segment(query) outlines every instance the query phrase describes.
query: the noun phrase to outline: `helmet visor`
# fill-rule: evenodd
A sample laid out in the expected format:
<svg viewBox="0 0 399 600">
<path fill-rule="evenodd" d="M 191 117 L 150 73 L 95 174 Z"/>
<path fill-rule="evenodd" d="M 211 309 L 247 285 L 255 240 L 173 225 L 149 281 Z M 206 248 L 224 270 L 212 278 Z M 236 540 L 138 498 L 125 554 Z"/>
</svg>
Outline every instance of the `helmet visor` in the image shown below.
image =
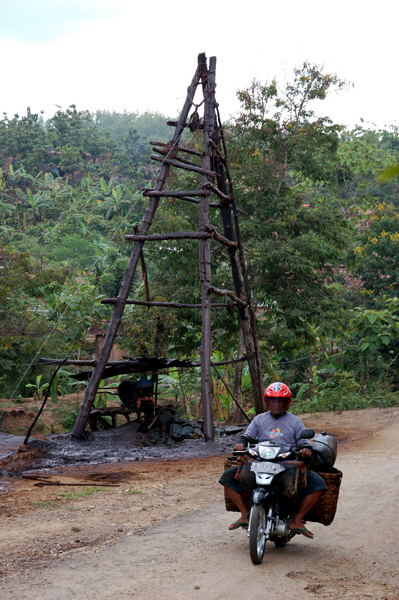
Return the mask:
<svg viewBox="0 0 399 600">
<path fill-rule="evenodd" d="M 287 409 L 288 399 L 279 397 L 267 397 L 267 401 L 269 410 L 274 414 L 280 414 L 286 411 Z"/>
</svg>

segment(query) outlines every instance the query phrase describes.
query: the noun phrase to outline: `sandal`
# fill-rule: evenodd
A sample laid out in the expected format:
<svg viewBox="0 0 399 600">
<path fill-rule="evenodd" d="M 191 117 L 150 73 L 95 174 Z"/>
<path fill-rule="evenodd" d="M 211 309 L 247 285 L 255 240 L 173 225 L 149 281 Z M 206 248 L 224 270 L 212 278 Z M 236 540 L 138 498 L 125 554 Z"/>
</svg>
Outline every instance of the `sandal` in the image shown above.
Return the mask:
<svg viewBox="0 0 399 600">
<path fill-rule="evenodd" d="M 228 530 L 235 530 L 239 528 L 243 528 L 247 529 L 248 527 L 248 523 L 244 523 L 242 522 L 236 521 L 229 526 Z"/>
<path fill-rule="evenodd" d="M 308 530 L 306 528 L 300 529 L 293 529 L 289 528 L 290 532 L 303 535 L 304 536 L 309 539 L 314 539 L 314 535 Z"/>
</svg>

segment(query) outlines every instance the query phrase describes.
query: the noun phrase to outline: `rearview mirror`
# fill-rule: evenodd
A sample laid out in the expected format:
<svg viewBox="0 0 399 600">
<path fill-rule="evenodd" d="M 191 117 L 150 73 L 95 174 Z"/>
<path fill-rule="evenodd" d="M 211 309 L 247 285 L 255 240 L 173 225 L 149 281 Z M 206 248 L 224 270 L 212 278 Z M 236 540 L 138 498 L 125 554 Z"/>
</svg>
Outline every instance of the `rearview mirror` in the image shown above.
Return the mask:
<svg viewBox="0 0 399 600">
<path fill-rule="evenodd" d="M 315 431 L 312 429 L 303 429 L 299 436 L 300 439 L 310 439 L 314 437 L 315 435 Z"/>
</svg>

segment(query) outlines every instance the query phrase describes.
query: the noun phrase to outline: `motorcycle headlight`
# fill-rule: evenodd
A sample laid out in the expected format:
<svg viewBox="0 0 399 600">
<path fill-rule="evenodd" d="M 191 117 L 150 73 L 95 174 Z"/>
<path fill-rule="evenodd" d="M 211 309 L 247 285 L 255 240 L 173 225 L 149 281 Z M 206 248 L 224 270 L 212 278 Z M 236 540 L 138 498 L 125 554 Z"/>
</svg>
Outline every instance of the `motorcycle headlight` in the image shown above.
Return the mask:
<svg viewBox="0 0 399 600">
<path fill-rule="evenodd" d="M 264 459 L 272 459 L 276 457 L 279 451 L 279 449 L 280 448 L 276 447 L 258 446 L 258 452 L 260 457 Z"/>
</svg>

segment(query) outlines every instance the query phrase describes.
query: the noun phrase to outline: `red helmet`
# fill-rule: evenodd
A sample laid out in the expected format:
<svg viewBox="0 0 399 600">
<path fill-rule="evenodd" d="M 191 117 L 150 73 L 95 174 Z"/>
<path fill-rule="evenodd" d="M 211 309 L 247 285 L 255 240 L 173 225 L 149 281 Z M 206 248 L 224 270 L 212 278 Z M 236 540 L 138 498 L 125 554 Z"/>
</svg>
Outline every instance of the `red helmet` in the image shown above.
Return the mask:
<svg viewBox="0 0 399 600">
<path fill-rule="evenodd" d="M 283 410 L 277 408 L 277 405 L 273 407 L 273 412 L 276 414 L 286 411 L 291 404 L 292 403 L 292 399 L 290 390 L 286 384 L 278 382 L 272 382 L 266 389 L 264 393 L 264 399 L 267 409 L 271 411 L 271 407 L 269 401 L 270 398 L 280 398 L 285 401 Z"/>
</svg>

